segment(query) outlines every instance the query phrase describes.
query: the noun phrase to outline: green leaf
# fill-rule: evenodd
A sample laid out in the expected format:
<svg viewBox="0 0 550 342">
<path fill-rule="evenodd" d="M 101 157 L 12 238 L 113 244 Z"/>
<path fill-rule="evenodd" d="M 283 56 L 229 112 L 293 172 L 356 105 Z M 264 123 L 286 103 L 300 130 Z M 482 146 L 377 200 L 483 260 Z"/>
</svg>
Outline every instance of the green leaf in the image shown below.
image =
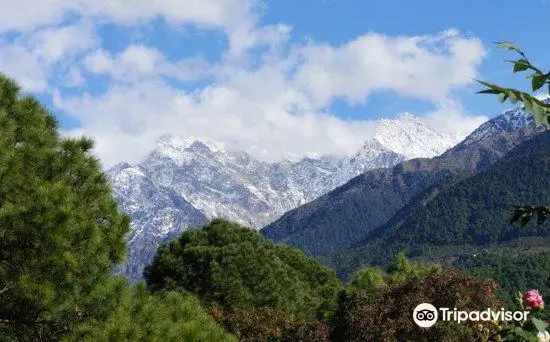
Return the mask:
<svg viewBox="0 0 550 342">
<path fill-rule="evenodd" d="M 533 74 L 532 83 L 532 90 L 535 91 L 541 88 L 545 83 L 547 76 L 543 75 L 539 73 L 535 73 L 537 74 Z"/>
<path fill-rule="evenodd" d="M 519 327 L 516 327 L 516 328 L 514 331 L 515 334 L 520 337 L 528 341 L 536 341 L 536 336 L 535 336 L 527 331 L 526 331 Z"/>
<path fill-rule="evenodd" d="M 523 94 L 522 97 L 522 99 L 524 103 L 524 109 L 526 113 L 532 113 L 533 111 L 533 106 L 531 98 L 527 94 Z"/>
<path fill-rule="evenodd" d="M 494 84 L 489 83 L 484 81 L 478 80 L 476 79 L 477 82 L 489 88 L 502 91 L 503 88 L 500 87 Z"/>
<path fill-rule="evenodd" d="M 500 93 L 499 95 L 499 99 L 500 103 L 504 103 L 508 97 L 509 96 L 505 93 Z"/>
<path fill-rule="evenodd" d="M 513 62 L 514 63 L 514 67 L 513 71 L 514 73 L 527 70 L 528 69 L 532 66 L 530 64 L 528 61 L 524 59 L 520 59 L 520 60 Z"/>
<path fill-rule="evenodd" d="M 481 91 L 475 92 L 478 94 L 500 94 L 501 92 L 500 90 L 490 89 L 486 89 Z"/>
<path fill-rule="evenodd" d="M 538 331 L 538 332 L 542 332 L 546 331 L 545 329 L 545 325 L 543 321 L 537 318 L 532 318 L 532 322 Z"/>
</svg>

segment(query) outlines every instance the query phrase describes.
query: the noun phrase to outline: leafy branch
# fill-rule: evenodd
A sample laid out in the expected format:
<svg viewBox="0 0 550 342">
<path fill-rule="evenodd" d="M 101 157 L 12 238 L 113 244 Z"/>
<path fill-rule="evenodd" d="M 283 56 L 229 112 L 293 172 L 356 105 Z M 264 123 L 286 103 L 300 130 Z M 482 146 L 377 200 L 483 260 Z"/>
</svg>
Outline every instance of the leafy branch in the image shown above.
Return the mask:
<svg viewBox="0 0 550 342">
<path fill-rule="evenodd" d="M 534 115 L 535 123 L 544 125 L 550 128 L 550 105 L 538 99 L 527 93 L 510 88 L 506 88 L 480 80 L 475 80 L 487 88 L 476 93 L 481 94 L 491 94 L 498 95 L 500 103 L 510 100 L 513 105 L 519 101 L 523 103 L 525 112 Z M 533 72 L 527 77 L 532 79 L 531 83 L 532 91 L 534 92 L 540 89 L 546 84 L 548 84 L 548 91 L 550 95 L 550 72 L 544 73 L 538 68 L 532 65 L 523 52 L 510 42 L 497 42 L 498 47 L 516 52 L 522 57 L 517 60 L 506 60 L 513 64 L 513 72 L 515 73 L 529 70 Z"/>
</svg>

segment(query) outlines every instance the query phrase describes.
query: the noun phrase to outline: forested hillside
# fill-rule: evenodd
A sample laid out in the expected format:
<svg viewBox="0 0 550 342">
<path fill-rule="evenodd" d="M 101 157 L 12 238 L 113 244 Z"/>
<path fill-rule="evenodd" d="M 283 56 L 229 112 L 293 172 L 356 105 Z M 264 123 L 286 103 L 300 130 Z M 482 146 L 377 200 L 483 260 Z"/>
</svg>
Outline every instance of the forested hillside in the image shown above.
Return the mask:
<svg viewBox="0 0 550 342">
<path fill-rule="evenodd" d="M 508 241 L 523 236 L 535 235 L 540 236 L 550 232 L 548 224 L 537 226 L 533 224 L 521 229 L 509 222 L 514 204 L 521 203 L 540 205 L 550 202 L 549 186 L 550 178 L 550 132 L 543 132 L 519 146 L 488 168 L 449 186 L 435 186 L 421 194 L 387 223 L 368 233 L 358 245 L 348 252 L 333 255 L 327 259 L 342 275 L 367 263 L 383 264 L 398 251 L 405 250 L 411 255 L 419 256 L 436 247 L 462 245 L 472 245 L 481 246 Z"/>
</svg>

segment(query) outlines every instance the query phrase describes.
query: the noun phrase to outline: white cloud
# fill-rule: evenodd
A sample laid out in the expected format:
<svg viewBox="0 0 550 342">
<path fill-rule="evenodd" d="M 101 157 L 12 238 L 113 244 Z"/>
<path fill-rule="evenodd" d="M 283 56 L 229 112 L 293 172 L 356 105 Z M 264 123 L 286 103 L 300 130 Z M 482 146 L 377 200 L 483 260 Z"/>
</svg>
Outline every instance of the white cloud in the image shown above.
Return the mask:
<svg viewBox="0 0 550 342">
<path fill-rule="evenodd" d="M 148 47 L 141 44 L 135 44 L 127 47 L 117 56 L 113 56 L 110 52 L 100 49 L 92 52 L 85 57 L 83 63 L 86 70 L 92 73 L 107 75 L 120 82 L 131 83 L 137 80 L 148 77 L 161 76 L 184 81 L 195 81 L 212 74 L 212 66 L 199 57 L 192 57 L 174 62 L 167 60 L 161 52 L 157 49 Z"/>
<path fill-rule="evenodd" d="M 160 51 L 152 48 L 148 48 L 142 45 L 129 45 L 118 57 L 113 58 L 110 53 L 104 50 L 99 50 L 87 56 L 84 61 L 84 64 L 89 71 L 96 73 L 103 73 L 108 74 L 116 79 L 130 81 L 136 77 L 152 75 L 160 62 L 164 62 L 164 58 Z"/>
<path fill-rule="evenodd" d="M 326 45 L 309 44 L 285 54 L 275 50 L 264 53 L 261 65 L 253 68 L 233 63 L 207 67 L 217 78 L 216 84 L 191 92 L 182 92 L 169 86 L 164 79 L 168 67 L 176 69 L 181 62 L 167 61 L 160 51 L 143 46 L 130 46 L 115 57 L 102 50 L 88 56 L 85 63 L 90 71 L 110 74 L 113 78 L 113 84 L 106 93 L 94 98 L 88 95 L 70 98 L 57 95 L 55 105 L 77 116 L 83 122 L 84 132 L 100 140 L 97 150 L 107 165 L 123 159 L 132 162 L 139 160 L 153 145 L 156 138 L 163 133 L 210 137 L 223 142 L 229 147 L 244 146 L 251 152 L 264 159 L 274 160 L 289 152 L 300 154 L 313 153 L 344 153 L 353 151 L 372 134 L 374 123 L 367 121 L 345 121 L 325 112 L 326 105 L 334 98 L 342 97 L 359 102 L 376 90 L 389 89 L 435 102 L 437 110 L 427 115 L 427 121 L 449 133 L 469 132 L 487 118 L 464 115 L 459 103 L 448 100 L 447 94 L 454 87 L 466 85 L 469 81 L 443 69 L 450 68 L 462 69 L 469 76 L 475 74 L 476 59 L 483 58 L 483 49 L 478 47 L 479 41 L 445 33 L 439 36 L 393 38 L 380 35 L 368 35 L 360 37 L 339 49 Z M 448 52 L 458 44 L 465 44 L 464 48 L 477 49 L 478 55 Z M 319 77 L 319 70 L 324 70 L 325 83 Z M 376 53 L 368 55 L 372 48 Z M 444 45 L 434 48 L 435 43 Z"/>
<path fill-rule="evenodd" d="M 7 31 L 33 31 L 38 27 L 46 25 L 58 24 L 65 17 L 67 9 L 70 8 L 71 0 L 46 0 L 42 1 L 28 0 L 2 0 L 2 9 L 0 12 L 0 33 Z"/>
<path fill-rule="evenodd" d="M 107 1 L 87 0 L 3 0 L 0 15 L 0 32 L 13 31 L 33 32 L 40 27 L 59 24 L 72 15 L 81 19 L 99 22 L 113 22 L 118 24 L 130 26 L 142 24 L 160 18 L 176 27 L 184 25 L 196 25 L 207 28 L 217 28 L 223 30 L 227 36 L 230 44 L 229 55 L 235 57 L 239 57 L 249 48 L 257 44 L 263 44 L 272 38 L 273 31 L 277 31 L 278 25 L 266 30 L 257 30 L 256 25 L 258 17 L 256 0 L 164 0 L 160 1 L 140 0 L 111 0 Z"/>
<path fill-rule="evenodd" d="M 486 53 L 479 39 L 470 39 L 459 36 L 455 31 L 447 31 L 440 35 L 419 37 L 391 37 L 372 33 L 361 36 L 340 47 L 333 47 L 329 45 L 311 43 L 302 49 L 301 54 L 304 62 L 296 76 L 297 85 L 309 93 L 313 101 L 321 105 L 326 105 L 335 97 L 345 98 L 351 103 L 361 103 L 375 90 L 394 90 L 402 94 L 434 101 L 440 100 L 448 96 L 449 91 L 453 88 L 469 84 L 475 76 L 477 67 Z"/>
<path fill-rule="evenodd" d="M 25 33 L 10 41 L 0 39 L 1 44 L 0 55 L 0 70 L 19 81 L 26 90 L 33 92 L 43 92 L 47 90 L 48 80 L 51 73 L 64 72 L 65 68 L 70 68 L 69 64 L 74 61 L 74 57 L 91 49 L 99 44 L 91 25 L 80 22 L 78 24 L 59 27 L 51 27 L 34 32 Z M 72 77 L 77 76 L 73 71 Z"/>
<path fill-rule="evenodd" d="M 67 87 L 77 87 L 85 83 L 85 80 L 79 68 L 73 66 L 73 68 L 72 66 L 66 75 L 65 74 L 64 85 Z"/>
<path fill-rule="evenodd" d="M 70 14 L 84 17 L 130 25 L 159 18 L 163 18 L 174 24 L 197 24 L 215 27 L 232 27 L 237 26 L 239 21 L 248 20 L 253 20 L 252 8 L 256 2 L 251 0 L 166 0 L 160 1 L 138 0 L 112 0 L 106 1 L 84 0 L 3 0 L 0 15 L 0 31 L 31 31 L 39 27 L 47 25 L 57 25 Z"/>
<path fill-rule="evenodd" d="M 255 98 L 245 98 L 238 90 L 221 86 L 212 86 L 193 93 L 179 93 L 160 80 L 152 80 L 133 85 L 116 85 L 100 97 L 94 98 L 89 95 L 75 98 L 65 98 L 57 93 L 55 97 L 55 105 L 72 113 L 78 113 L 77 118 L 83 123 L 83 127 L 69 134 L 85 134 L 93 137 L 97 142 L 96 151 L 106 165 L 110 165 L 121 160 L 136 162 L 151 149 L 159 135 L 166 133 L 181 134 L 191 136 L 207 136 L 225 143 L 228 148 L 243 147 L 263 159 L 271 160 L 279 158 L 284 151 L 292 151 L 298 154 L 303 154 L 314 151 L 340 153 L 356 149 L 373 128 L 372 122 L 347 122 L 330 115 L 311 112 L 295 116 L 285 107 L 288 103 L 283 99 L 272 98 L 269 102 L 258 103 Z M 266 91 L 274 90 L 277 86 L 271 86 Z"/>
<path fill-rule="evenodd" d="M 46 71 L 43 66 L 38 57 L 28 50 L 24 45 L 17 43 L 12 43 L 2 42 L 0 46 L 0 71 L 15 79 L 23 86 L 25 90 L 32 92 L 41 92 L 45 90 L 47 86 L 47 82 Z"/>
<path fill-rule="evenodd" d="M 376 91 L 388 91 L 432 102 L 437 109 L 426 114 L 426 120 L 443 130 L 469 131 L 486 118 L 469 115 L 450 95 L 453 90 L 470 84 L 486 51 L 478 39 L 465 37 L 455 30 L 424 36 L 392 36 L 370 33 L 359 36 L 340 46 L 310 41 L 305 44 L 290 44 L 291 27 L 283 24 L 260 26 L 256 0 L 167 0 L 163 1 L 129 0 L 94 1 L 90 0 L 52 0 L 38 1 L 20 0 L 6 2 L 0 15 L 0 33 L 13 30 L 20 33 L 13 41 L 4 41 L 0 55 L 0 68 L 19 80 L 28 91 L 52 92 L 55 106 L 78 119 L 83 125 L 65 135 L 89 135 L 96 140 L 96 151 L 107 167 L 121 160 L 135 162 L 153 147 L 158 136 L 167 133 L 209 137 L 224 142 L 227 146 L 244 148 L 259 157 L 272 160 L 290 152 L 297 154 L 353 152 L 373 132 L 373 123 L 369 121 L 345 121 L 326 111 L 330 103 L 339 98 L 354 104 L 365 102 Z M 102 46 L 97 27 L 105 22 L 138 27 L 160 17 L 174 27 L 192 25 L 224 32 L 230 45 L 217 64 L 210 64 L 200 57 L 171 60 L 159 49 L 137 40 L 116 54 Z M 85 84 L 90 74 L 101 75 L 109 81 L 106 92 L 98 94 L 79 93 L 69 96 L 58 90 L 48 89 L 58 83 L 73 88 Z M 193 91 L 183 91 L 168 81 L 175 79 L 181 82 L 214 81 Z M 69 15 L 75 16 L 69 25 L 65 20 Z M 267 48 L 254 50 L 255 45 Z"/>
<path fill-rule="evenodd" d="M 436 104 L 436 109 L 425 114 L 425 118 L 426 122 L 439 131 L 443 133 L 459 136 L 459 137 L 463 138 L 489 119 L 488 117 L 472 115 L 461 105 L 459 101 L 451 99 L 444 99 Z"/>
<path fill-rule="evenodd" d="M 75 25 L 56 27 L 51 27 L 37 31 L 28 38 L 26 44 L 32 53 L 43 59 L 45 63 L 49 64 L 75 55 L 79 53 L 87 51 L 99 44 L 99 40 L 96 36 L 92 25 L 81 23 Z"/>
</svg>

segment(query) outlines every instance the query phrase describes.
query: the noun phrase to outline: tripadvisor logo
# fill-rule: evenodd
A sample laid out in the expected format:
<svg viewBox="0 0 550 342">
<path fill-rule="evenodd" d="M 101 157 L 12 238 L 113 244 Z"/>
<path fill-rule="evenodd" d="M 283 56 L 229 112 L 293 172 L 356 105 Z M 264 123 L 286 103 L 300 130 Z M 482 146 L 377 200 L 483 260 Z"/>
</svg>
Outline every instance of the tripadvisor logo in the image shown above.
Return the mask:
<svg viewBox="0 0 550 342">
<path fill-rule="evenodd" d="M 495 311 L 489 308 L 482 311 L 460 311 L 456 309 L 444 308 L 436 309 L 432 304 L 426 303 L 422 303 L 415 308 L 413 314 L 413 319 L 416 324 L 421 327 L 426 328 L 433 326 L 439 319 L 442 321 L 453 321 L 460 324 L 466 321 L 526 321 L 529 311 L 506 311 L 503 309 Z"/>
<path fill-rule="evenodd" d="M 437 322 L 438 318 L 438 312 L 436 308 L 432 304 L 426 303 L 422 303 L 417 306 L 414 310 L 413 315 L 413 319 L 416 324 L 421 327 L 426 328 L 433 326 Z"/>
</svg>

